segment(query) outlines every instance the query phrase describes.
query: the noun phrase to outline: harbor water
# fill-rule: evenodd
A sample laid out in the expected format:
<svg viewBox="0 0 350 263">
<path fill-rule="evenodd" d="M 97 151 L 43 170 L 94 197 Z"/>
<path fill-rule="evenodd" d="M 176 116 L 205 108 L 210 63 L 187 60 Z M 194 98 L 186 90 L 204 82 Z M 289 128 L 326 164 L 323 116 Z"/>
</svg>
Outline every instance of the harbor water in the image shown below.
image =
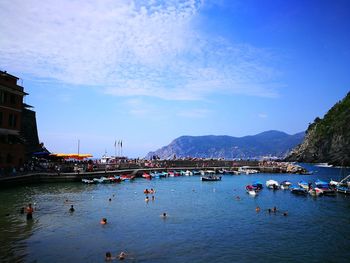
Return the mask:
<svg viewBox="0 0 350 263">
<path fill-rule="evenodd" d="M 348 262 L 350 255 L 350 196 L 343 195 L 314 197 L 293 195 L 289 190 L 270 190 L 265 187 L 256 197 L 249 196 L 245 191 L 245 186 L 258 180 L 264 184 L 269 178 L 278 181 L 289 180 L 294 184 L 301 180 L 313 183 L 316 179 L 327 180 L 337 180 L 346 175 L 350 174 L 350 170 L 335 168 L 325 168 L 307 165 L 307 169 L 315 172 L 311 175 L 269 174 L 237 175 L 224 175 L 221 182 L 202 182 L 199 176 L 186 176 L 147 180 L 140 178 L 133 181 L 116 184 L 104 184 L 88 185 L 81 183 L 61 183 L 21 186 L 0 190 L 0 262 L 105 262 L 105 252 L 110 251 L 114 256 L 122 251 L 127 253 L 126 262 Z M 25 214 L 20 214 L 20 209 L 31 202 L 35 208 L 32 221 L 27 221 Z M 149 202 L 145 201 L 143 190 L 147 188 L 155 188 L 154 201 L 149 194 Z M 277 207 L 277 213 L 268 213 L 268 208 Z M 102 217 L 107 218 L 107 225 L 101 225 L 100 221 Z M 75 209 L 71 214 L 69 209 L 72 204 Z M 168 213 L 166 218 L 160 217 L 163 212 Z M 261 210 L 256 212 L 257 205 Z"/>
</svg>

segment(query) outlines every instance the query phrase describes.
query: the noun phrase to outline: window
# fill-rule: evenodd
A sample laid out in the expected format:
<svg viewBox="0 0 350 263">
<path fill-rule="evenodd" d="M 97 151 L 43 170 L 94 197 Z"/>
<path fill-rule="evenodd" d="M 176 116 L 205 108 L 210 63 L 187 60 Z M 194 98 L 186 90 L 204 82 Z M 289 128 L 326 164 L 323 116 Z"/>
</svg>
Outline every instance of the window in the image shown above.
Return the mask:
<svg viewBox="0 0 350 263">
<path fill-rule="evenodd" d="M 15 128 L 17 125 L 17 115 L 13 114 L 10 113 L 9 115 L 8 122 L 8 126 L 11 127 Z"/>
<path fill-rule="evenodd" d="M 13 95 L 13 93 L 10 97 L 10 102 L 12 105 L 16 104 L 16 95 Z"/>
</svg>

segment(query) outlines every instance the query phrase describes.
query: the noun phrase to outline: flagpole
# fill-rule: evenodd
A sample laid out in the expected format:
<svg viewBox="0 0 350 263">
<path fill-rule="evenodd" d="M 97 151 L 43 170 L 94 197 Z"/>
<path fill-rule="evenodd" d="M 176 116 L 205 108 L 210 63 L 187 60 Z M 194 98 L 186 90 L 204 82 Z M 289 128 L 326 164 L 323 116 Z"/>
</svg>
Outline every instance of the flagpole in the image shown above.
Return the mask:
<svg viewBox="0 0 350 263">
<path fill-rule="evenodd" d="M 116 139 L 114 144 L 115 150 L 115 158 L 116 156 Z"/>
<path fill-rule="evenodd" d="M 123 155 L 122 143 L 122 139 L 120 144 L 121 148 L 121 158 Z"/>
</svg>

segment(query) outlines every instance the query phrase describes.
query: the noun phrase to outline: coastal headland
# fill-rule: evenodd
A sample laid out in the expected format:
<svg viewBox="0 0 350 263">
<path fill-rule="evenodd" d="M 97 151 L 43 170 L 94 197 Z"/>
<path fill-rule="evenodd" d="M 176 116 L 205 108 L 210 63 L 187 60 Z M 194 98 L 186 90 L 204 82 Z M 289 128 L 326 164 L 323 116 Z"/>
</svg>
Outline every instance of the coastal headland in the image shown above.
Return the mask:
<svg viewBox="0 0 350 263">
<path fill-rule="evenodd" d="M 95 166 L 94 170 L 87 170 L 85 163 L 69 164 L 77 169 L 73 172 L 61 172 L 61 170 L 54 171 L 50 169 L 39 171 L 33 171 L 8 175 L 0 177 L 0 188 L 3 187 L 15 186 L 27 184 L 69 182 L 80 181 L 83 179 L 91 179 L 106 176 L 115 176 L 127 174 L 131 174 L 141 178 L 143 173 L 148 173 L 158 171 L 171 172 L 169 171 L 194 170 L 208 170 L 235 175 L 244 174 L 249 174 L 249 171 L 255 170 L 260 173 L 279 173 L 302 174 L 308 174 L 307 170 L 299 165 L 283 162 L 269 162 L 247 161 L 232 161 L 222 160 L 198 161 L 170 160 L 163 161 L 161 160 L 146 164 L 138 165 L 127 163 L 117 164 L 113 165 L 107 164 Z M 67 168 L 62 170 L 67 170 Z"/>
</svg>

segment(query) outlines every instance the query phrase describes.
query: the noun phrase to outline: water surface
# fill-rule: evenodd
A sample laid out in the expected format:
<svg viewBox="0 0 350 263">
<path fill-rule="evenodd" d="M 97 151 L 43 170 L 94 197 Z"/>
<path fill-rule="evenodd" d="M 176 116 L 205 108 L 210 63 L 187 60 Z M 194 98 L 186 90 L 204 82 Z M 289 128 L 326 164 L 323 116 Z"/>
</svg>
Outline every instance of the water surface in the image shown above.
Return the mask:
<svg viewBox="0 0 350 263">
<path fill-rule="evenodd" d="M 292 195 L 289 191 L 263 189 L 257 197 L 251 197 L 245 193 L 244 186 L 258 179 L 264 183 L 270 179 L 281 181 L 287 179 L 295 183 L 301 180 L 307 181 L 336 179 L 350 172 L 335 168 L 307 167 L 316 172 L 312 175 L 265 174 L 233 176 L 226 174 L 220 182 L 201 182 L 199 176 L 158 179 L 150 181 L 143 179 L 115 184 L 85 185 L 81 183 L 68 183 L 33 185 L 0 190 L 0 262 L 104 262 L 105 251 L 111 251 L 114 255 L 125 250 L 129 255 L 127 261 L 134 262 L 319 262 L 346 262 L 350 255 L 350 196 L 338 195 L 334 197 L 325 196 L 317 198 Z M 30 202 L 38 208 L 33 215 L 34 221 L 27 222 L 25 216 L 19 213 L 20 208 Z M 142 191 L 146 188 L 155 188 L 155 201 L 145 202 L 145 196 Z M 276 206 L 278 213 L 268 214 L 267 209 Z M 99 223 L 102 217 L 106 217 L 109 223 L 103 226 Z M 163 211 L 169 215 L 167 219 L 160 218 Z M 71 203 L 75 208 L 75 212 L 68 213 Z M 258 206 L 262 209 L 258 214 L 254 209 Z M 288 216 L 283 216 L 284 211 L 288 211 Z"/>
</svg>

